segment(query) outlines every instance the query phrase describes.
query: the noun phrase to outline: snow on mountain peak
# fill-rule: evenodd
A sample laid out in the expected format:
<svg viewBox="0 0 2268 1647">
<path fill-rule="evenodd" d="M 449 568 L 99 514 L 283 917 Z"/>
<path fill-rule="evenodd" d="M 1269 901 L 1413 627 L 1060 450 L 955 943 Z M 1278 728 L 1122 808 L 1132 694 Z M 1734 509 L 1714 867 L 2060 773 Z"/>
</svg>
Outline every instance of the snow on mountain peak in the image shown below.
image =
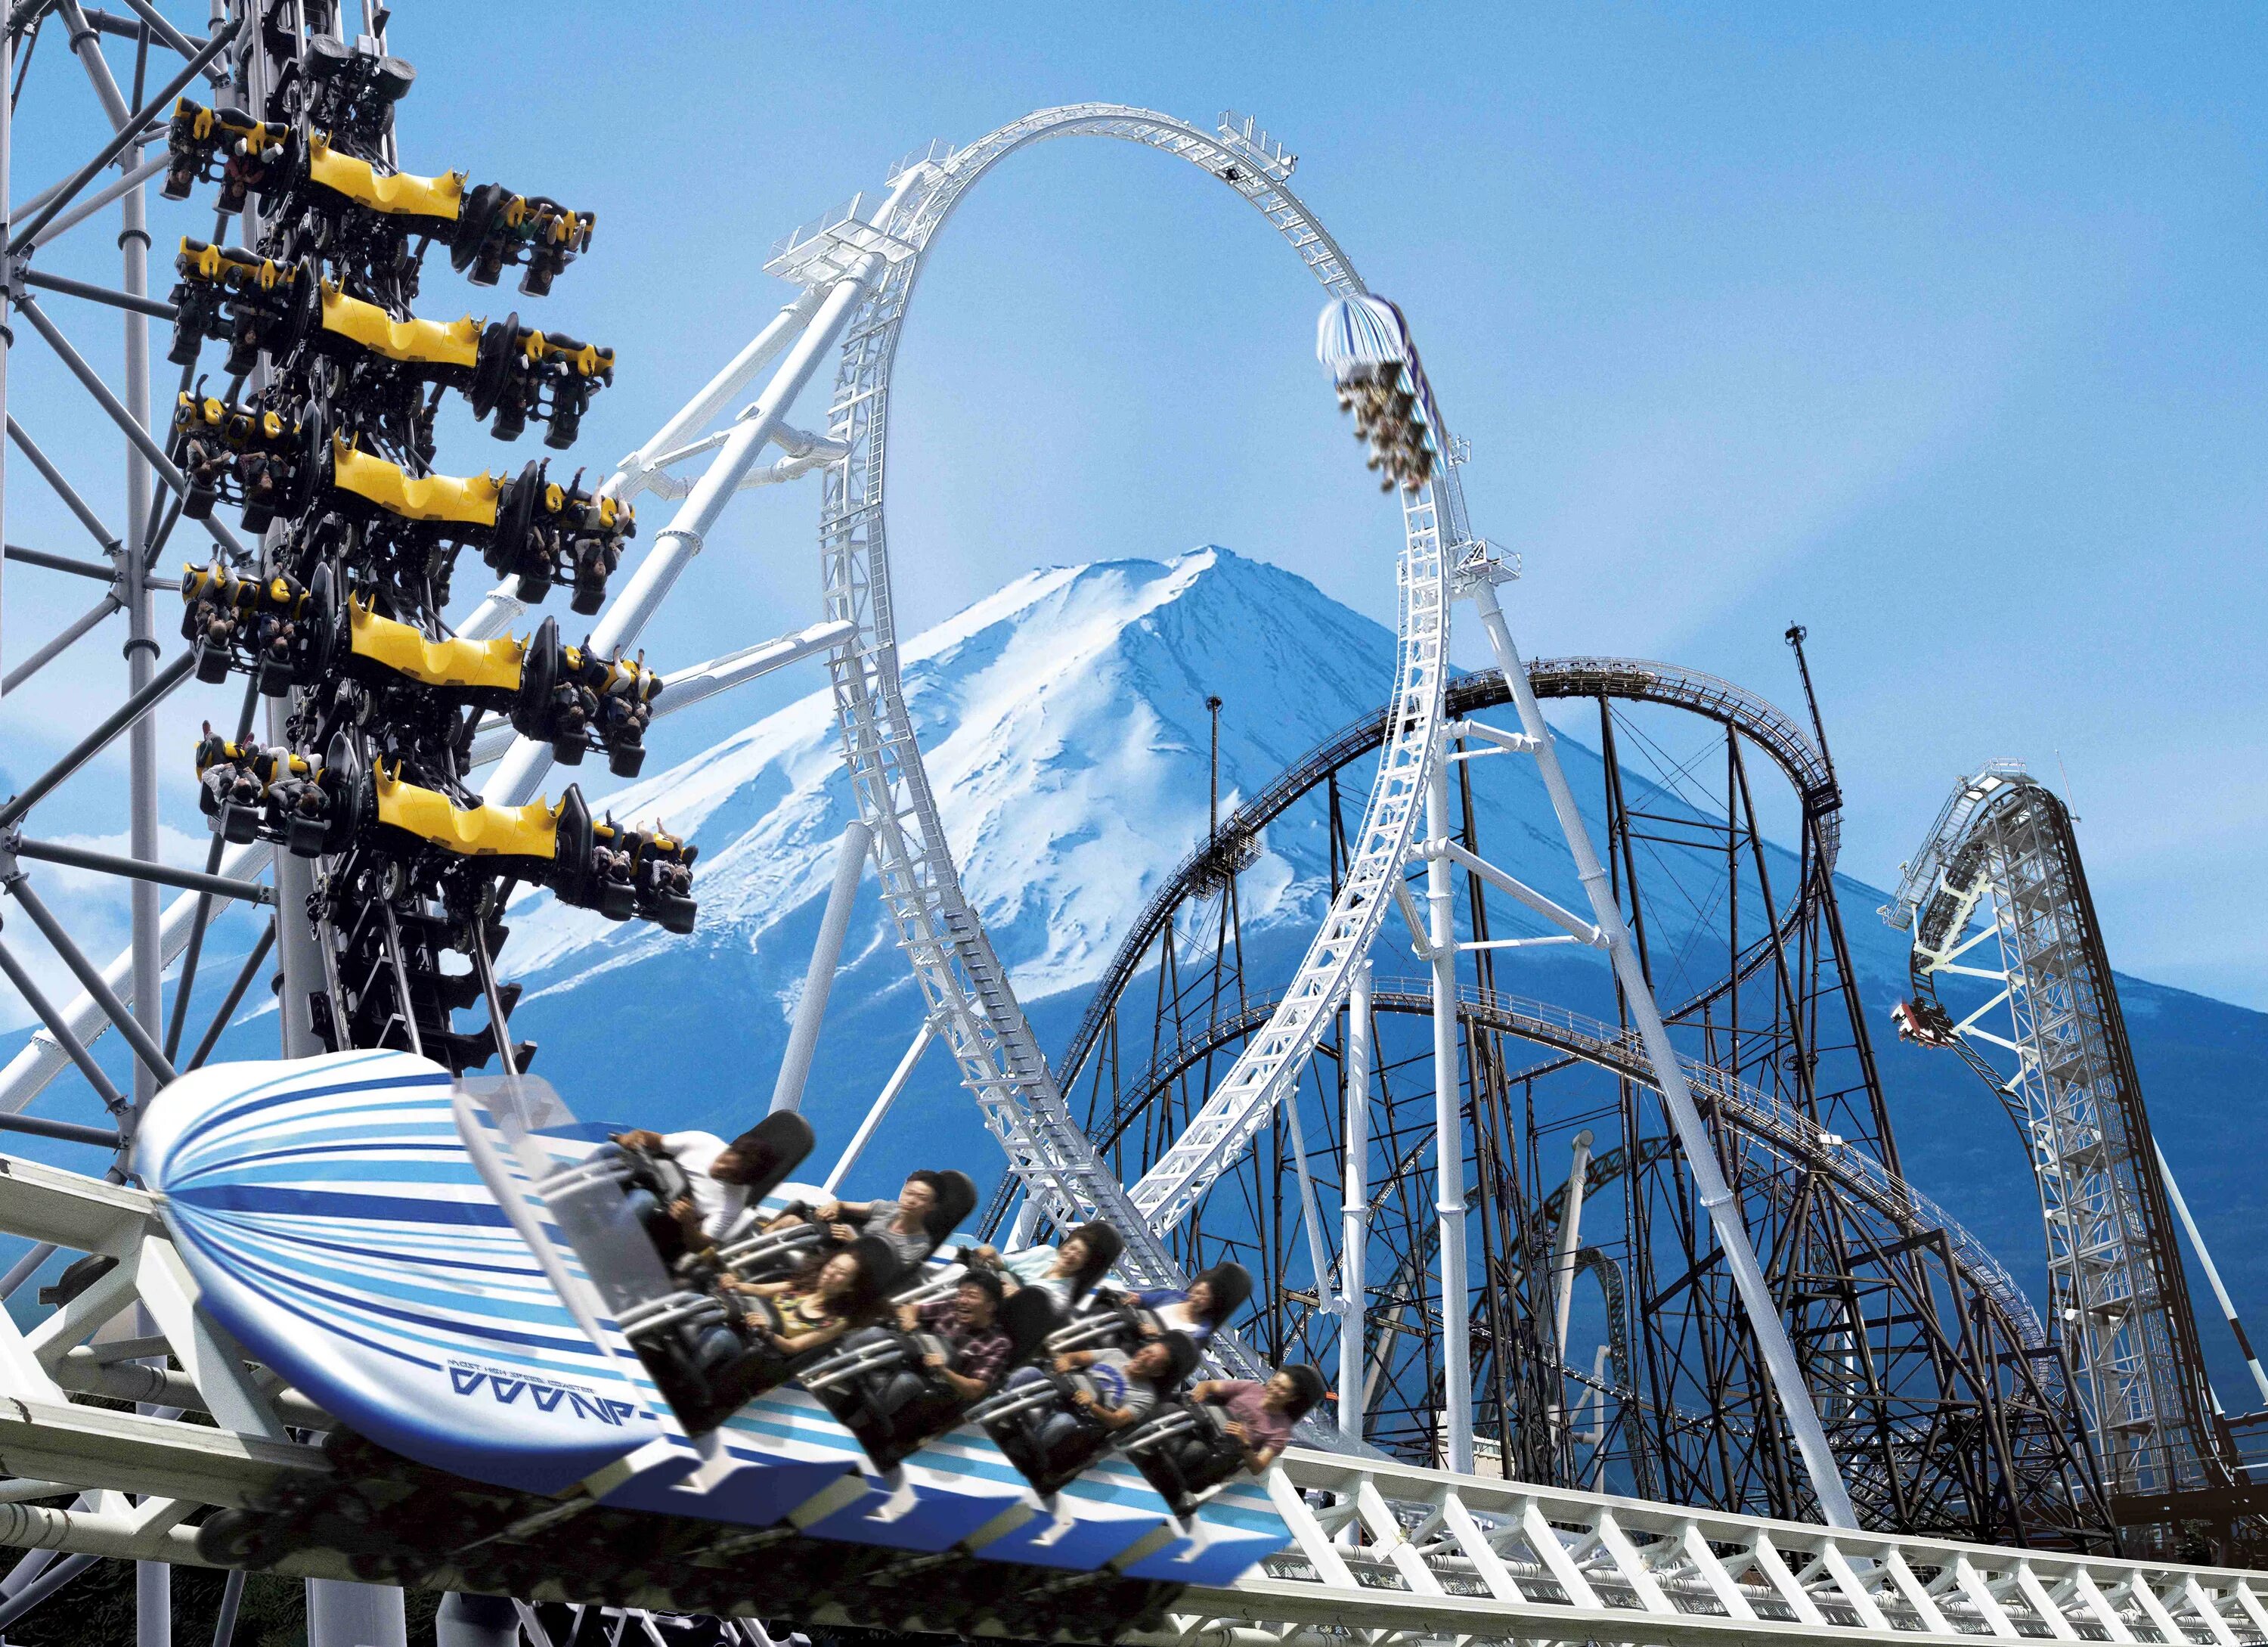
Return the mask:
<svg viewBox="0 0 2268 1647">
<path fill-rule="evenodd" d="M 1207 828 L 1208 693 L 1222 697 L 1222 813 L 1337 726 L 1381 704 L 1390 691 L 1395 651 L 1391 631 L 1339 606 L 1297 575 L 1210 544 L 1161 562 L 1130 560 L 1037 569 L 900 645 L 901 678 L 956 861 L 1021 996 L 1041 997 L 1093 979 L 1145 898 Z M 594 802 L 624 819 L 659 818 L 698 844 L 699 943 L 765 952 L 765 938 L 823 897 L 842 829 L 853 815 L 828 693 L 822 689 L 759 720 L 708 750 Z M 617 926 L 532 894 L 515 906 L 509 967 L 546 995 L 680 942 L 641 924 Z M 1287 863 L 1263 864 L 1241 886 L 1246 920 L 1264 924 L 1285 900 L 1307 901 Z M 871 903 L 854 923 L 846 964 L 892 949 Z M 784 1011 L 803 957 L 765 955 L 779 971 Z M 905 978 L 893 950 L 877 987 Z"/>
</svg>

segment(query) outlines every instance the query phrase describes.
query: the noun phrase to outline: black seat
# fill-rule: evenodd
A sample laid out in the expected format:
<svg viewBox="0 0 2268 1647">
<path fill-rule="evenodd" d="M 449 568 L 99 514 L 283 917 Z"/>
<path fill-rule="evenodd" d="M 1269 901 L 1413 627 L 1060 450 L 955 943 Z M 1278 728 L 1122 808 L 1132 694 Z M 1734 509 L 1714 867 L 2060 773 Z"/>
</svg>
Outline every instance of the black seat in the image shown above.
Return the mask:
<svg viewBox="0 0 2268 1647">
<path fill-rule="evenodd" d="M 1226 1262 L 1204 1272 L 1198 1279 L 1205 1279 L 1211 1285 L 1215 1301 L 1212 1318 L 1217 1331 L 1226 1326 L 1248 1302 L 1254 1289 L 1254 1281 L 1250 1272 L 1242 1264 Z"/>
<path fill-rule="evenodd" d="M 683 1230 L 668 1208 L 690 1195 L 690 1177 L 673 1157 L 608 1145 L 605 1148 L 614 1152 L 626 1166 L 622 1192 L 627 1196 L 644 1192 L 638 1215 L 664 1265 L 674 1266 L 688 1252 Z"/>
<path fill-rule="evenodd" d="M 834 1341 L 796 1355 L 784 1355 L 760 1331 L 780 1318 L 767 1300 L 742 1300 L 735 1294 L 681 1293 L 649 1315 L 624 1324 L 624 1331 L 689 1434 L 711 1430 L 747 1401 L 784 1383 L 831 1354 L 842 1338 L 872 1324 L 888 1305 L 888 1296 L 902 1278 L 895 1251 L 878 1237 L 862 1237 L 844 1249 L 860 1259 L 861 1280 L 846 1308 L 844 1330 Z"/>
<path fill-rule="evenodd" d="M 1140 1424 L 1114 1431 L 1091 1418 L 1071 1400 L 1080 1385 L 1081 1374 L 1052 1374 L 982 1403 L 974 1413 L 1009 1459 L 1042 1494 L 1056 1492 L 1144 1427 Z M 1165 1376 L 1154 1382 L 1161 1400 L 1168 1399 L 1197 1368 L 1200 1355 L 1193 1340 L 1175 1331 L 1165 1336 L 1174 1361 Z M 1043 1451 L 1038 1444 L 1039 1429 L 1049 1416 L 1066 1415 L 1077 1421 L 1074 1437 Z"/>
<path fill-rule="evenodd" d="M 978 1200 L 977 1187 L 968 1175 L 955 1170 L 946 1170 L 936 1174 L 936 1203 L 924 1222 L 932 1250 L 941 1244 L 973 1211 Z"/>
<path fill-rule="evenodd" d="M 738 1152 L 757 1175 L 747 1185 L 751 1204 L 768 1197 L 808 1156 L 815 1144 L 815 1135 L 809 1123 L 798 1112 L 784 1111 L 768 1114 L 745 1134 L 746 1148 L 740 1148 L 741 1141 L 734 1141 Z"/>
<path fill-rule="evenodd" d="M 802 1374 L 802 1383 L 859 1439 L 878 1468 L 890 1468 L 932 1439 L 960 1425 L 977 1402 L 968 1400 L 943 1380 L 927 1376 L 917 1336 L 891 1327 L 858 1334 L 859 1343 L 843 1345 Z M 1027 1288 L 1003 1300 L 997 1320 L 1012 1344 L 1005 1366 L 1011 1369 L 1027 1362 L 1059 1321 L 1046 1294 Z M 879 1396 L 891 1379 L 906 1370 L 923 1377 L 922 1390 L 892 1411 L 884 1410 Z"/>
<path fill-rule="evenodd" d="M 606 1149 L 628 1165 L 622 1186 L 625 1194 L 643 1190 L 652 1199 L 644 1207 L 641 1218 L 665 1264 L 674 1266 L 687 1253 L 683 1232 L 667 1209 L 691 1193 L 691 1177 L 674 1157 L 609 1145 Z M 754 1175 L 746 1184 L 751 1206 L 768 1196 L 809 1155 L 816 1141 L 812 1127 L 799 1113 L 782 1112 L 769 1114 L 730 1145 Z"/>
<path fill-rule="evenodd" d="M 1027 1363 L 1061 1320 L 1049 1296 L 1036 1289 L 1025 1288 L 1005 1296 L 998 1318 L 1012 1341 L 1008 1364 L 1011 1368 Z"/>
<path fill-rule="evenodd" d="M 1121 1450 L 1138 1466 L 1151 1486 L 1178 1513 L 1185 1513 L 1204 1493 L 1248 1470 L 1247 1456 L 1241 1444 L 1226 1431 L 1217 1410 L 1178 1397 L 1165 1404 L 1122 1443 Z"/>
</svg>

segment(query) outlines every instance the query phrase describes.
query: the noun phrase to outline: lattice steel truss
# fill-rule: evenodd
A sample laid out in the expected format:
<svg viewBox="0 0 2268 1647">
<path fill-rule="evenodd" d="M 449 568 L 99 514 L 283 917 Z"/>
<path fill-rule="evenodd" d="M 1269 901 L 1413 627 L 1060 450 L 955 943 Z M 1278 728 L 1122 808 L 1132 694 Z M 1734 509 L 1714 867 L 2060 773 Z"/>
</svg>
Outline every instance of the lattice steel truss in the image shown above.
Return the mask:
<svg viewBox="0 0 2268 1647">
<path fill-rule="evenodd" d="M 2174 1504 L 2232 1483 L 2235 1450 L 2208 1387 L 2176 1232 L 2108 958 L 2066 807 L 2014 762 L 1993 762 L 1957 786 L 1883 915 L 1913 932 L 1912 979 L 1917 998 L 1902 1027 L 1920 1039 L 1958 1048 L 1993 1088 L 2025 1140 L 2041 1200 L 2048 1262 L 2050 1326 L 2070 1360 L 2097 1455 L 2123 1522 L 2157 1523 Z M 1938 992 L 1948 977 L 1997 987 L 1971 1005 L 1956 1023 Z"/>
<path fill-rule="evenodd" d="M 1793 720 L 1737 686 L 1672 665 L 1579 658 L 1530 665 L 1538 697 L 1597 707 L 1609 862 L 1849 1485 L 1867 1524 L 2049 1543 L 2104 1544 L 2110 1520 L 2058 1360 L 2029 1304 L 1989 1253 L 1902 1181 L 1833 895 L 1838 792 L 1819 743 Z M 1440 1458 L 1443 1324 L 1470 1333 L 1479 1452 L 1511 1475 L 1798 1514 L 1807 1496 L 1675 1144 L 1653 1105 L 1650 1065 L 1631 1027 L 1506 995 L 1522 952 L 1469 949 L 1459 992 L 1472 1281 L 1464 1308 L 1440 1300 L 1431 1175 L 1432 1067 L 1414 1021 L 1430 1009 L 1424 986 L 1380 981 L 1373 993 L 1366 1224 L 1367 1440 L 1414 1461 Z M 1233 860 L 1271 833 L 1322 835 L 1335 876 L 1347 860 L 1340 787 L 1359 787 L 1391 722 L 1383 715 L 1351 724 L 1237 809 L 1154 895 L 1110 964 L 1058 1065 L 1099 1149 L 1130 1178 L 1160 1157 L 1226 1059 L 1270 1017 L 1284 976 L 1280 943 L 1248 929 Z M 1174 1241 L 1186 1266 L 1236 1259 L 1260 1277 L 1256 1348 L 1331 1364 L 1345 1320 L 1339 1199 L 1345 1183 L 1347 1017 L 1344 1010 L 1312 1053 L 1300 1089 L 1237 1169 L 1215 1184 Z M 1602 1336 L 1616 1372 L 1599 1377 L 1587 1343 L 1554 1343 L 1568 1140 L 1580 1127 L 1602 1134 L 1583 1178 L 1591 1203 L 1575 1261 L 1602 1293 L 1579 1325 Z M 1534 930 L 1524 912 L 1473 875 L 1460 890 L 1460 936 L 1475 945 Z M 1484 859 L 1493 802 L 1469 759 L 1454 767 L 1458 838 Z M 1792 794 L 1802 845 L 1791 865 L 1764 840 L 1774 799 L 1749 782 L 1756 755 Z M 1714 910 L 1722 946 L 1705 957 L 1647 927 L 1682 905 Z M 1452 684 L 1446 713 L 1461 725 L 1507 698 L 1501 677 L 1482 674 Z M 1711 725 L 1715 754 L 1670 740 L 1665 711 L 1677 726 Z M 1713 760 L 1714 808 L 1683 801 Z M 1595 1411 L 1593 1439 L 1562 1415 Z M 1589 1003 L 1611 1016 L 1618 997 L 1602 989 Z M 1662 778 L 1632 790 L 1628 772 Z"/>
</svg>

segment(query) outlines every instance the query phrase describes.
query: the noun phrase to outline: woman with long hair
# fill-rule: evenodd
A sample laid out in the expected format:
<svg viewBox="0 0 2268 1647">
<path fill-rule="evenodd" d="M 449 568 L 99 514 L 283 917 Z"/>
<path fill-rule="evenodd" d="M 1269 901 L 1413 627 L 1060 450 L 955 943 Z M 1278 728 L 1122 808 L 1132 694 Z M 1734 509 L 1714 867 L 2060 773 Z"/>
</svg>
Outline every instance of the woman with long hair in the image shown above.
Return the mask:
<svg viewBox="0 0 2268 1647">
<path fill-rule="evenodd" d="M 888 1254 L 881 1244 L 868 1237 L 835 1252 L 818 1253 L 785 1280 L 755 1283 L 732 1278 L 722 1284 L 729 1293 L 755 1301 L 745 1317 L 753 1337 L 781 1356 L 795 1356 L 827 1345 L 873 1311 L 886 1278 L 881 1273 Z"/>
<path fill-rule="evenodd" d="M 1145 1337 L 1173 1330 L 1182 1333 L 1202 1345 L 1240 1311 L 1250 1296 L 1254 1281 L 1243 1266 L 1229 1261 L 1204 1270 L 1192 1279 L 1185 1289 L 1162 1289 L 1123 1295 L 1122 1299 L 1150 1312 L 1158 1325 L 1145 1332 Z"/>
</svg>

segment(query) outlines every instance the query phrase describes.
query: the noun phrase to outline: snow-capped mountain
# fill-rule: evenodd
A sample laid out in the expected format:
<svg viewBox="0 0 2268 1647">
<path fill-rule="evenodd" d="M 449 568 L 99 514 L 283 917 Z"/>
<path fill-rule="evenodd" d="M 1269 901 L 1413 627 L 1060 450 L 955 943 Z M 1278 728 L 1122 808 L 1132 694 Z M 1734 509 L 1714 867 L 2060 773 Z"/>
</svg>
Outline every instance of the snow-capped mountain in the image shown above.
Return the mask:
<svg viewBox="0 0 2268 1647">
<path fill-rule="evenodd" d="M 1037 570 L 917 638 L 901 650 L 904 691 L 966 885 L 1024 997 L 1050 996 L 1093 980 L 1149 892 L 1204 832 L 1208 806 L 1209 693 L 1231 700 L 1220 728 L 1223 814 L 1328 732 L 1378 702 L 1393 668 L 1394 637 L 1291 574 L 1210 546 L 1163 563 L 1133 562 Z M 608 798 L 617 816 L 659 817 L 700 844 L 701 942 L 765 956 L 808 900 L 823 893 L 850 806 L 826 695 L 815 692 L 693 758 Z M 597 973 L 679 946 L 666 935 L 532 899 L 532 917 L 516 921 L 511 968 L 545 995 L 574 989 Z M 1247 919 L 1263 926 L 1305 905 L 1305 892 L 1277 856 L 1243 886 Z M 880 934 L 880 912 L 870 902 L 853 934 Z M 785 968 L 799 983 L 801 961 L 791 952 Z M 774 1000 L 783 1023 L 792 999 Z"/>
</svg>

